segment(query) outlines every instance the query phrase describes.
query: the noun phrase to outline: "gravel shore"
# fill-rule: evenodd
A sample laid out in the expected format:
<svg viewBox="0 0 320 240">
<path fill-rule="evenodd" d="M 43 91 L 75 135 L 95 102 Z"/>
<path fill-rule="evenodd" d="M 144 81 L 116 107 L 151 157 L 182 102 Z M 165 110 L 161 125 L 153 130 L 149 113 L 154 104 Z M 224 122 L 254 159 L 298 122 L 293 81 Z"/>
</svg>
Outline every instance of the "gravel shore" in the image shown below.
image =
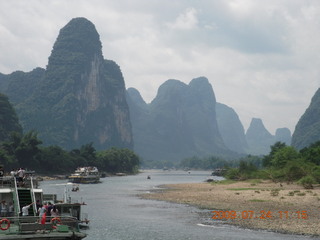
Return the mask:
<svg viewBox="0 0 320 240">
<path fill-rule="evenodd" d="M 174 184 L 161 186 L 163 189 L 143 195 L 144 198 L 168 201 L 172 202 L 192 205 L 203 209 L 207 209 L 213 221 L 224 221 L 225 223 L 253 229 L 263 229 L 271 231 L 298 234 L 315 235 L 320 237 L 320 187 L 318 186 L 313 189 L 307 190 L 301 186 L 294 184 L 281 184 L 268 181 L 256 181 L 233 182 L 225 184 L 219 183 L 206 183 Z"/>
</svg>

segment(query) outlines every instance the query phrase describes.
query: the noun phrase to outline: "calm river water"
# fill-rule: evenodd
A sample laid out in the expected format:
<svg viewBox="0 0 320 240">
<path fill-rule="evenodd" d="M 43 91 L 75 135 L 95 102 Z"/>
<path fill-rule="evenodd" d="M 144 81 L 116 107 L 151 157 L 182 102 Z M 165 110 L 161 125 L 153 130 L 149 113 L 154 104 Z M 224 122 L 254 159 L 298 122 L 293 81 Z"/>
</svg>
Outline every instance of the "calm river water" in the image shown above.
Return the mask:
<svg viewBox="0 0 320 240">
<path fill-rule="evenodd" d="M 80 192 L 69 192 L 72 198 L 87 203 L 83 210 L 88 213 L 90 221 L 90 229 L 85 231 L 88 235 L 85 240 L 178 240 L 196 240 L 206 240 L 210 239 L 217 240 L 249 239 L 256 240 L 291 240 L 310 239 L 314 240 L 319 238 L 282 234 L 265 231 L 254 231 L 212 222 L 210 217 L 204 217 L 210 210 L 201 210 L 189 206 L 158 201 L 141 199 L 136 195 L 142 193 L 146 193 L 162 184 L 193 182 L 202 182 L 209 176 L 210 172 L 198 171 L 189 173 L 182 171 L 147 171 L 134 176 L 116 177 L 110 177 L 102 179 L 102 184 L 80 185 Z M 61 180 L 57 181 L 42 181 L 40 187 L 44 188 L 44 193 L 54 193 L 58 194 L 59 199 L 62 199 L 66 180 Z M 151 179 L 147 180 L 147 175 L 151 175 Z"/>
</svg>

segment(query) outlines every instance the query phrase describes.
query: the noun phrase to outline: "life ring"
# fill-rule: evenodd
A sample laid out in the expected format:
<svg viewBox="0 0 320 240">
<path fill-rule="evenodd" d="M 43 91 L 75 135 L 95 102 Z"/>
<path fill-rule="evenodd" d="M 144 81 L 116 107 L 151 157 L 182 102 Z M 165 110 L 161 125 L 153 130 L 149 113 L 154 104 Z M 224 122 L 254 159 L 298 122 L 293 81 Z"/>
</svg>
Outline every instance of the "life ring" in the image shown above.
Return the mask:
<svg viewBox="0 0 320 240">
<path fill-rule="evenodd" d="M 4 218 L 5 219 L 1 219 L 0 222 L 0 229 L 4 231 L 4 230 L 8 230 L 10 227 L 10 221 L 8 219 Z M 2 224 L 5 223 L 7 224 L 6 227 L 2 227 Z"/>
<path fill-rule="evenodd" d="M 56 224 L 60 224 L 61 223 L 61 219 L 57 217 L 54 218 L 52 218 L 51 221 L 51 223 L 54 225 L 52 226 L 55 230 L 57 228 L 56 225 Z"/>
</svg>

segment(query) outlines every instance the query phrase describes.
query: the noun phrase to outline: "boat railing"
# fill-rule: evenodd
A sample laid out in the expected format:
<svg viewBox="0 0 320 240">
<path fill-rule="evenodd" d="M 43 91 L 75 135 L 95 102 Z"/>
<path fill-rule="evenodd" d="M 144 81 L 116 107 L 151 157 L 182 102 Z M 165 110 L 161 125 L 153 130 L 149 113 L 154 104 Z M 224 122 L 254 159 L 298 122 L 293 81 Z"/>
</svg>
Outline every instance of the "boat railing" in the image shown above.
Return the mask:
<svg viewBox="0 0 320 240">
<path fill-rule="evenodd" d="M 15 209 L 16 213 L 16 214 L 20 214 L 20 208 L 21 210 L 20 204 L 18 191 L 17 186 L 17 182 L 15 177 L 13 177 L 14 181 L 15 191 L 14 189 L 15 193 L 15 200 L 14 200 L 17 204 L 17 209 Z"/>
<path fill-rule="evenodd" d="M 32 176 L 30 178 L 31 189 L 32 195 L 31 194 L 32 198 L 33 204 L 34 213 L 36 213 L 38 209 L 37 210 L 36 199 L 34 189 L 34 184 L 33 184 L 34 182 Z"/>
<path fill-rule="evenodd" d="M 5 177 L 0 177 L 0 188 L 15 188 L 16 185 L 19 189 L 19 187 L 28 188 L 32 188 L 32 184 L 33 186 L 33 188 L 38 188 L 38 181 L 35 179 L 31 177 L 25 178 L 22 182 L 18 182 L 15 177 L 11 176 L 3 176 Z"/>
<path fill-rule="evenodd" d="M 13 233 L 31 232 L 46 231 L 51 231 L 64 232 L 68 231 L 75 232 L 79 232 L 79 222 L 76 218 L 70 217 L 46 217 L 46 220 L 40 219 L 39 216 L 21 216 L 17 217 L 5 217 L 0 218 L 0 223 L 1 223 L 0 227 L 2 231 L 0 231 L 0 235 L 4 233 L 8 234 Z"/>
</svg>

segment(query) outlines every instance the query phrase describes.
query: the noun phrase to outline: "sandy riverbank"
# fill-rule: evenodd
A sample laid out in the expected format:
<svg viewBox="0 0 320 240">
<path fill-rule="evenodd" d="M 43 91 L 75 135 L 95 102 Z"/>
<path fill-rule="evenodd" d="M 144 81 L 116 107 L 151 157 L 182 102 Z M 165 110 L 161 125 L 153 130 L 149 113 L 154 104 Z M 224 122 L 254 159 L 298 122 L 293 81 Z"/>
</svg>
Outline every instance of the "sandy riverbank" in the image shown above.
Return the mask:
<svg viewBox="0 0 320 240">
<path fill-rule="evenodd" d="M 273 183 L 269 181 L 250 181 L 246 182 L 238 182 L 226 184 L 210 183 L 175 184 L 161 186 L 165 189 L 143 195 L 144 198 L 174 202 L 193 205 L 204 209 L 208 209 L 208 213 L 213 217 L 212 221 L 221 221 L 220 218 L 226 223 L 254 229 L 266 229 L 271 231 L 301 234 L 316 235 L 320 235 L 320 187 L 316 187 L 315 189 L 307 190 L 301 186 L 294 184 L 285 184 Z M 209 211 L 221 210 L 222 212 L 211 212 Z M 225 219 L 229 216 L 232 218 L 238 217 L 234 219 Z"/>
</svg>

